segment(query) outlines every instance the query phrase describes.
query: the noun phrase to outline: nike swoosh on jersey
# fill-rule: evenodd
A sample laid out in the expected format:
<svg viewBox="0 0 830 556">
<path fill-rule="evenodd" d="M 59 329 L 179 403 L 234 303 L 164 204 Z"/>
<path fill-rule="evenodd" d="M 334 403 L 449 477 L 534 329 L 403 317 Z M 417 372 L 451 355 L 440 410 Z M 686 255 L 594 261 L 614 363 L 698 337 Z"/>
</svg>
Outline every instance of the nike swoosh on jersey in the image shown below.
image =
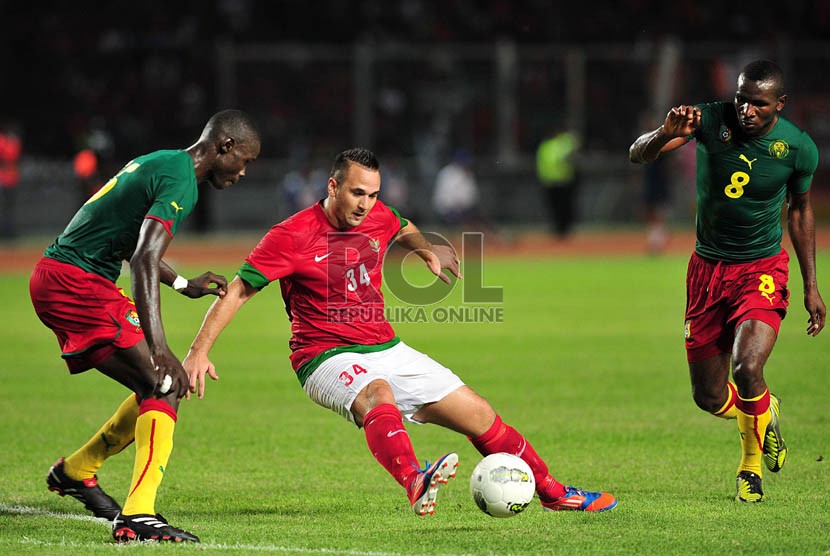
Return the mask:
<svg viewBox="0 0 830 556">
<path fill-rule="evenodd" d="M 387 433 L 387 437 L 391 437 L 397 434 L 401 433 L 405 433 L 408 432 L 404 429 L 398 429 L 400 430 L 391 431 Z"/>
<path fill-rule="evenodd" d="M 321 256 L 315 255 L 314 260 L 318 263 L 322 261 L 331 255 L 331 252 Z"/>
</svg>

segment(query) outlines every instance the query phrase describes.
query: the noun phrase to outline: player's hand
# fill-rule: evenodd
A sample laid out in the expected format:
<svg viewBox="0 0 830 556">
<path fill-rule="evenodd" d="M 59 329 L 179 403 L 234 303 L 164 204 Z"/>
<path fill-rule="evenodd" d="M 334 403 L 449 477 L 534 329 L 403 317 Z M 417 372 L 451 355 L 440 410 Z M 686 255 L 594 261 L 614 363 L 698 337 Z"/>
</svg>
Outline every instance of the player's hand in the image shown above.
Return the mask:
<svg viewBox="0 0 830 556">
<path fill-rule="evenodd" d="M 807 334 L 811 336 L 816 336 L 824 327 L 826 323 L 826 307 L 820 295 L 816 289 L 805 293 L 805 307 L 809 315 L 808 323 Z"/>
<path fill-rule="evenodd" d="M 214 365 L 207 356 L 190 352 L 185 358 L 182 364 L 189 378 L 189 390 L 186 394 L 187 399 L 190 399 L 191 393 L 198 393 L 198 398 L 203 399 L 206 383 L 205 374 L 214 380 L 218 380 L 219 378 Z"/>
<path fill-rule="evenodd" d="M 665 134 L 673 138 L 680 137 L 685 137 L 692 134 L 699 127 L 701 119 L 701 113 L 700 109 L 690 105 L 682 105 L 671 108 L 667 115 L 662 127 Z"/>
<path fill-rule="evenodd" d="M 203 274 L 188 280 L 188 286 L 181 291 L 182 294 L 191 298 L 198 298 L 207 295 L 216 295 L 223 298 L 227 291 L 227 281 L 225 277 L 211 272 L 207 272 Z"/>
<path fill-rule="evenodd" d="M 451 284 L 451 279 L 443 272 L 443 268 L 449 271 L 460 280 L 462 276 L 459 265 L 460 261 L 457 252 L 449 245 L 438 245 L 432 245 L 431 249 L 426 253 L 424 259 L 430 271 L 447 284 Z"/>
<path fill-rule="evenodd" d="M 186 395 L 189 385 L 188 377 L 178 359 L 170 352 L 168 347 L 151 355 L 151 359 L 155 375 L 155 385 L 153 391 L 153 395 L 158 398 L 163 398 L 175 393 L 176 399 L 180 399 Z"/>
</svg>

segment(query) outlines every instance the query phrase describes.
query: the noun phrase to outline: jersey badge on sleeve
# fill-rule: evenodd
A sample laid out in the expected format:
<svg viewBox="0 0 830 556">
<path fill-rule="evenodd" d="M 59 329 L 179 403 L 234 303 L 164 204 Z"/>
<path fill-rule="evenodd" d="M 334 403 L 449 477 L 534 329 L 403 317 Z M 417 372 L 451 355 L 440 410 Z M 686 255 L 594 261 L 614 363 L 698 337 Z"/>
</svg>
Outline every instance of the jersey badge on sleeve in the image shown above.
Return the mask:
<svg viewBox="0 0 830 556">
<path fill-rule="evenodd" d="M 788 156 L 790 150 L 787 142 L 781 139 L 771 141 L 768 150 L 770 155 L 777 159 L 782 159 Z"/>
<path fill-rule="evenodd" d="M 179 204 L 175 201 L 171 201 L 170 204 L 175 210 L 177 212 L 178 212 L 185 209 L 184 208 L 178 205 Z"/>
<path fill-rule="evenodd" d="M 724 143 L 729 143 L 732 138 L 732 130 L 725 125 L 720 125 L 719 136 L 720 140 Z"/>
</svg>

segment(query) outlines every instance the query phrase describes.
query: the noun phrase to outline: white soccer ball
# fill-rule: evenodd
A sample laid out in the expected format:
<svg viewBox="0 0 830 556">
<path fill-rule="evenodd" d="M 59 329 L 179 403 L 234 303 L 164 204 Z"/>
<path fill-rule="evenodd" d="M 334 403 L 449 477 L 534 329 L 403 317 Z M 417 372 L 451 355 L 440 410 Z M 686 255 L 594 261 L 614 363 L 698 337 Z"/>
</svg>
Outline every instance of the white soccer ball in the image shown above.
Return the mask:
<svg viewBox="0 0 830 556">
<path fill-rule="evenodd" d="M 485 513 L 491 516 L 502 518 L 515 516 L 523 511 L 531 502 L 535 493 L 535 481 L 532 471 L 527 463 L 519 457 L 508 453 L 496 453 L 485 457 L 475 466 L 470 479 L 470 493 L 478 507 Z"/>
</svg>

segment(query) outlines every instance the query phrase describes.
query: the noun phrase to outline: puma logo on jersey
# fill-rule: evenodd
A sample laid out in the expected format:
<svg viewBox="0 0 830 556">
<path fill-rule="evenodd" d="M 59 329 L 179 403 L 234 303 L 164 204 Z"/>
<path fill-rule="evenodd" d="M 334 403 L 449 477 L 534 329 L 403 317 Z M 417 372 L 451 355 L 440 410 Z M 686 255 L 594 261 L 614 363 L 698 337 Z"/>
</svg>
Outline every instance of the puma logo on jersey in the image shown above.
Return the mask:
<svg viewBox="0 0 830 556">
<path fill-rule="evenodd" d="M 175 201 L 171 201 L 170 205 L 176 210 L 176 212 L 183 210 L 184 210 L 182 206 L 181 208 Z"/>
<path fill-rule="evenodd" d="M 752 170 L 752 163 L 758 160 L 757 159 L 757 158 L 750 160 L 743 154 L 739 154 L 739 159 L 747 163 L 749 167 L 750 170 Z"/>
</svg>

